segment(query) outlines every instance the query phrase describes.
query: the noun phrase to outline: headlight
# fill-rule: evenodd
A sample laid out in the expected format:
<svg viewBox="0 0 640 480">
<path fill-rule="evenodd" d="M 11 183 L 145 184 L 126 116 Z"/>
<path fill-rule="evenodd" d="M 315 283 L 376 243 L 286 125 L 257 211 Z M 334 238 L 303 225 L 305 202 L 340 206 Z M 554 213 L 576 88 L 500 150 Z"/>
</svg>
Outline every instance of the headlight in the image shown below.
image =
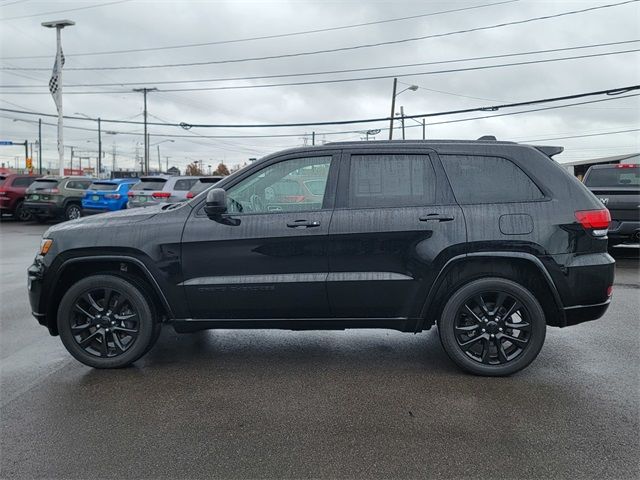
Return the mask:
<svg viewBox="0 0 640 480">
<path fill-rule="evenodd" d="M 40 251 L 40 255 L 44 256 L 45 255 L 47 254 L 51 247 L 53 243 L 53 239 L 44 238 L 41 240 Z"/>
</svg>

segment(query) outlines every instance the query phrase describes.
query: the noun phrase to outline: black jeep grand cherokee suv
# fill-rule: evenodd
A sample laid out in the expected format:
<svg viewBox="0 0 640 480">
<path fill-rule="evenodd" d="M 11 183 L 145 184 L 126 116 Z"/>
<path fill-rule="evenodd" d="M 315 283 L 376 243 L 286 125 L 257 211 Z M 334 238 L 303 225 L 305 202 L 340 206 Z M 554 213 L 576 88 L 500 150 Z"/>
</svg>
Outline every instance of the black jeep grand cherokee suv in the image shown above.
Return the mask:
<svg viewBox="0 0 640 480">
<path fill-rule="evenodd" d="M 506 375 L 524 368 L 537 356 L 543 344 L 547 325 L 563 327 L 602 317 L 609 304 L 614 276 L 614 261 L 607 253 L 608 211 L 588 189 L 550 158 L 562 148 L 529 146 L 481 139 L 477 141 L 402 141 L 329 144 L 319 147 L 293 149 L 270 155 L 231 176 L 186 203 L 128 210 L 64 223 L 50 228 L 44 235 L 41 249 L 28 273 L 30 302 L 36 319 L 54 335 L 59 334 L 68 351 L 81 362 L 97 368 L 123 367 L 137 360 L 154 345 L 163 323 L 171 323 L 178 333 L 214 328 L 275 328 L 294 329 L 386 328 L 416 333 L 436 325 L 444 348 L 453 361 L 468 371 L 483 375 Z"/>
</svg>

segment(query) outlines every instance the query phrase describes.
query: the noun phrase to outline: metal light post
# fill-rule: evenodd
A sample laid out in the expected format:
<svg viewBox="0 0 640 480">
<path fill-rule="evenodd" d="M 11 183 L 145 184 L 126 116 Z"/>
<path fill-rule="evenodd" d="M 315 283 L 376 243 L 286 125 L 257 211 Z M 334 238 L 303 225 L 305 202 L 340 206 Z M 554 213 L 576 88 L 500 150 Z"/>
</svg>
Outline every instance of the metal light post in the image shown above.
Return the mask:
<svg viewBox="0 0 640 480">
<path fill-rule="evenodd" d="M 175 140 L 171 139 L 166 139 L 149 146 L 153 146 L 153 145 L 157 146 L 157 153 L 158 159 L 159 173 L 161 173 L 161 160 L 160 149 L 159 145 L 163 143 L 168 142 L 175 143 Z M 167 171 L 168 169 L 168 164 L 167 166 Z"/>
<path fill-rule="evenodd" d="M 397 78 L 394 78 L 392 95 L 391 110 L 390 120 L 389 135 L 389 140 L 393 140 L 393 127 L 395 112 L 395 100 L 397 96 L 408 90 L 412 91 L 416 91 L 419 87 L 416 85 L 411 85 L 401 91 L 396 93 L 397 87 Z"/>
<path fill-rule="evenodd" d="M 96 167 L 96 171 L 98 178 L 102 172 L 102 150 L 101 127 L 101 118 L 99 117 L 97 118 L 98 130 L 98 154 Z M 93 118 L 83 113 L 79 112 L 76 112 L 73 114 L 82 116 L 90 120 L 94 120 Z"/>
<path fill-rule="evenodd" d="M 66 27 L 75 25 L 75 22 L 68 20 L 42 22 L 41 25 L 48 28 L 56 28 L 56 60 L 54 66 L 54 71 L 50 83 L 50 89 L 55 101 L 58 113 L 57 136 L 59 163 L 59 175 L 64 177 L 64 153 L 63 130 L 62 76 L 62 68 L 64 61 L 64 57 L 62 53 L 61 38 L 61 30 Z"/>
<path fill-rule="evenodd" d="M 149 143 L 147 129 L 147 93 L 158 89 L 154 87 L 152 88 L 141 88 L 133 89 L 134 92 L 142 92 L 144 96 L 144 171 L 145 175 L 149 175 Z"/>
</svg>

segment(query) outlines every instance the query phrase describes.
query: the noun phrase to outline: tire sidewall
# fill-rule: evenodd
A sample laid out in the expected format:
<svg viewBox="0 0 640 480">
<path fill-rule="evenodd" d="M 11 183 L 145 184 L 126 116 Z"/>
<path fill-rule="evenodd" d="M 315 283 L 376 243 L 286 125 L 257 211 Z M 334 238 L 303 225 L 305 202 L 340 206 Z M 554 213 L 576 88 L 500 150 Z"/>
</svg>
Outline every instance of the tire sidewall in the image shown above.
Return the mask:
<svg viewBox="0 0 640 480">
<path fill-rule="evenodd" d="M 444 308 L 438 324 L 439 334 L 443 347 L 448 355 L 458 366 L 471 373 L 487 376 L 503 376 L 512 374 L 528 366 L 538 355 L 544 343 L 546 332 L 546 322 L 544 312 L 540 304 L 532 293 L 521 285 L 513 281 L 501 278 L 488 278 L 471 281 L 459 288 L 450 298 Z M 531 333 L 529 344 L 517 358 L 505 364 L 499 365 L 488 365 L 482 364 L 470 358 L 465 354 L 456 341 L 454 327 L 457 314 L 460 308 L 467 299 L 476 294 L 489 291 L 503 291 L 513 296 L 522 302 L 530 317 Z"/>
<path fill-rule="evenodd" d="M 74 284 L 63 297 L 58 309 L 57 320 L 58 331 L 65 347 L 77 360 L 86 365 L 96 368 L 119 368 L 127 366 L 136 361 L 152 347 L 156 329 L 153 311 L 140 289 L 130 282 L 120 277 L 113 275 L 95 275 L 83 279 Z M 133 345 L 124 353 L 115 357 L 105 358 L 95 356 L 85 351 L 76 341 L 71 331 L 70 319 L 75 301 L 80 296 L 93 289 L 106 287 L 123 292 L 130 296 L 131 301 L 139 316 L 139 333 Z"/>
</svg>

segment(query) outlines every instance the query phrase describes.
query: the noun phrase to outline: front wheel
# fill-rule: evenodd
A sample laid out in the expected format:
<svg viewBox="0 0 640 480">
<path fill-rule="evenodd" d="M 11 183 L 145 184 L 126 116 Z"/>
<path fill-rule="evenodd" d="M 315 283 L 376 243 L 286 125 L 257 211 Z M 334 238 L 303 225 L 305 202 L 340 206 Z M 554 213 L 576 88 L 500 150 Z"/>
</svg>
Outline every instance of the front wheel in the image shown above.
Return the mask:
<svg viewBox="0 0 640 480">
<path fill-rule="evenodd" d="M 528 366 L 538 355 L 544 342 L 546 331 L 546 323 L 543 309 L 531 292 L 518 283 L 502 278 L 487 278 L 473 281 L 463 286 L 452 295 L 446 304 L 438 324 L 440 337 L 443 347 L 450 358 L 461 368 L 475 374 L 487 376 L 505 376 L 516 372 Z"/>
<path fill-rule="evenodd" d="M 159 329 L 155 317 L 153 308 L 140 288 L 123 278 L 113 275 L 95 275 L 83 279 L 74 284 L 63 297 L 58 310 L 57 324 L 61 339 L 66 348 L 76 359 L 85 364 L 97 368 L 118 368 L 128 366 L 150 350 L 158 337 Z"/>
</svg>

